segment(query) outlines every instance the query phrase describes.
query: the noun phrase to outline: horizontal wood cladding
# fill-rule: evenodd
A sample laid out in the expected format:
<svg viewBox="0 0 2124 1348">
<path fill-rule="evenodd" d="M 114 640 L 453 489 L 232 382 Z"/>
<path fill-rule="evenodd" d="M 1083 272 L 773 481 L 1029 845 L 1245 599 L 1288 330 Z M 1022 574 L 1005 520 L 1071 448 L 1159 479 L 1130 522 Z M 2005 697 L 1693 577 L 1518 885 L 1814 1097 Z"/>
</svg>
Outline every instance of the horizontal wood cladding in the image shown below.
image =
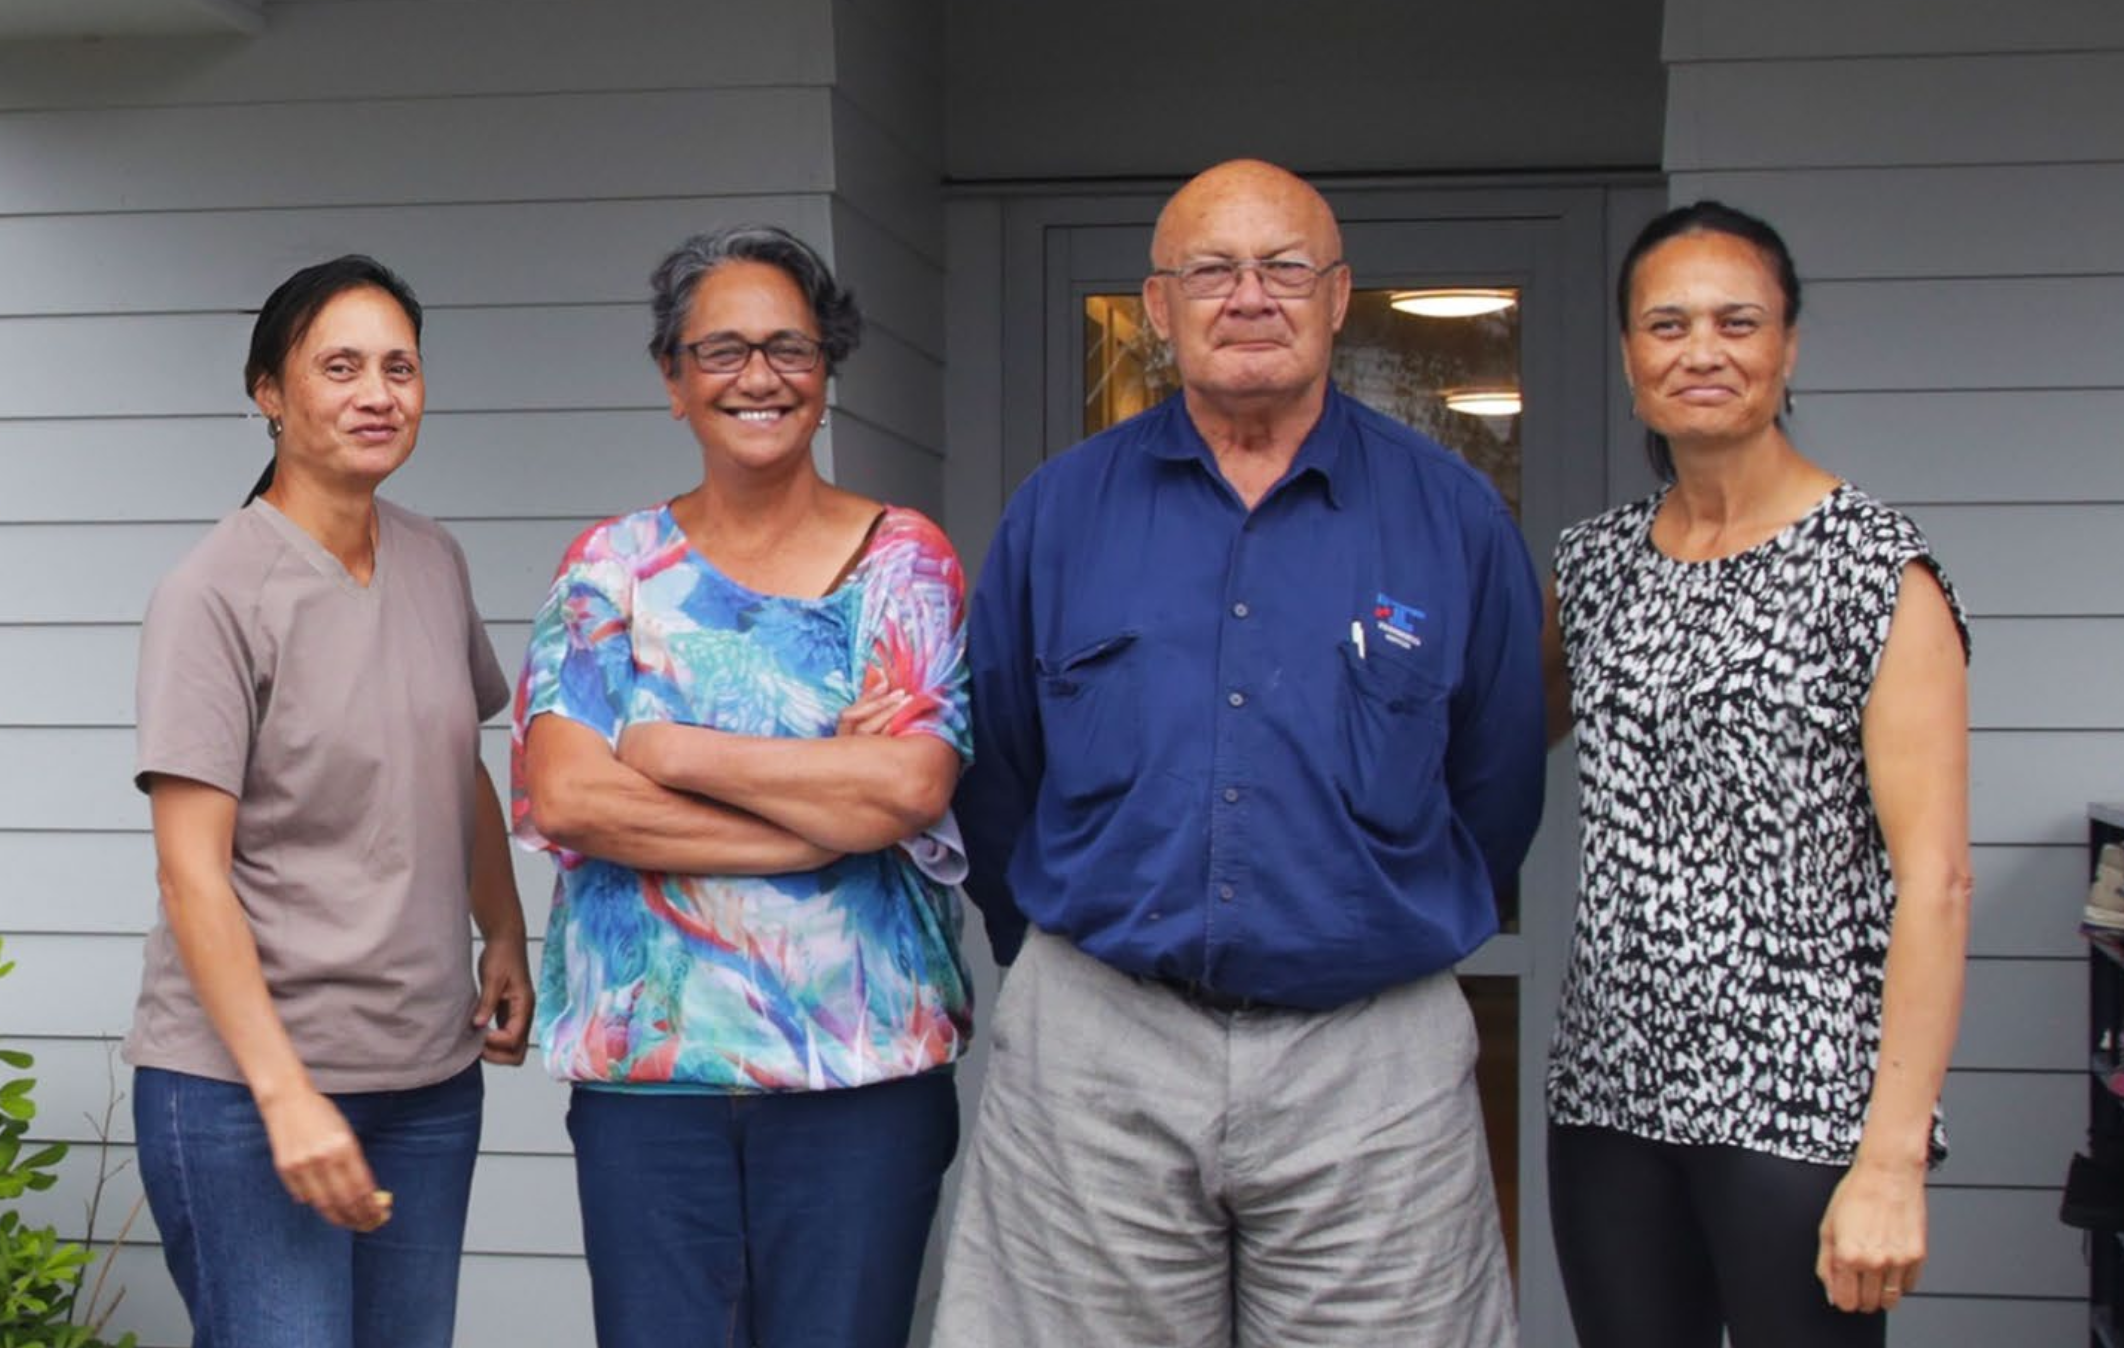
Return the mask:
<svg viewBox="0 0 2124 1348">
<path fill-rule="evenodd" d="M 2084 1290 L 2073 1296 L 2043 1298 L 1970 1296 L 1946 1290 L 1935 1294 L 1929 1271 L 1917 1294 L 1905 1299 L 1889 1323 L 1888 1348 L 1994 1348 L 1998 1345 L 2071 1345 L 2088 1335 L 2088 1310 Z"/>
<path fill-rule="evenodd" d="M 825 90 L 768 88 L 515 96 L 443 100 L 383 100 L 351 104 L 233 105 L 12 114 L 0 118 L 0 214 L 388 205 L 697 196 L 707 184 L 740 184 L 759 194 L 831 191 L 830 96 Z M 684 146 L 676 159 L 658 146 Z"/>
<path fill-rule="evenodd" d="M 2124 613 L 2124 595 L 2114 581 L 2118 539 L 2124 536 L 2124 503 L 2112 504 L 1931 504 L 1910 507 L 1910 514 L 1923 529 L 1972 615 L 1980 617 L 2039 616 L 2116 616 Z"/>
<path fill-rule="evenodd" d="M 1970 937 L 1970 953 L 1980 956 L 2030 956 L 2078 962 L 2086 956 L 2086 946 L 2077 933 L 2086 894 L 2089 870 L 2084 843 L 2060 843 L 2044 846 L 1988 844 L 1972 848 L 1975 889 Z"/>
<path fill-rule="evenodd" d="M 1804 452 L 1879 497 L 1896 503 L 1959 504 L 2124 502 L 2124 452 L 2119 452 L 2116 427 L 2124 424 L 2124 389 L 1935 389 L 1882 392 L 1802 391 L 1788 426 Z M 1803 318 L 1802 376 L 1811 362 L 1814 333 Z"/>
<path fill-rule="evenodd" d="M 2115 225 L 2124 215 L 2124 162 L 1790 169 L 1676 173 L 1669 181 L 1673 201 L 1713 198 L 1767 215 L 1792 249 L 1806 283 L 1828 280 L 2124 273 L 2124 234 Z M 2124 143 L 2113 157 L 2124 161 Z"/>
<path fill-rule="evenodd" d="M 548 0 L 371 0 L 356 4 L 293 4 L 274 2 L 265 31 L 251 40 L 0 43 L 0 110 L 329 102 L 386 98 L 423 99 L 602 91 L 826 85 L 834 76 L 832 14 L 827 0 L 780 0 L 768 7 L 737 0 L 601 0 L 594 6 Z"/>
<path fill-rule="evenodd" d="M 1934 1184 L 1954 1186 L 2007 1186 L 2049 1190 L 2061 1188 L 2068 1157 L 2085 1142 L 2085 1108 L 2089 1080 L 2083 1071 L 2055 1072 L 1961 1070 L 1949 1073 L 1942 1104 L 1951 1153 L 1933 1177 Z"/>
<path fill-rule="evenodd" d="M 2110 0 L 2048 0 L 2032 5 L 2000 5 L 1991 0 L 1923 0 L 1921 5 L 1886 3 L 1852 4 L 1845 0 L 1783 0 L 1773 7 L 1754 0 L 1666 0 L 1663 55 L 1669 62 L 1917 55 L 2059 50 L 2097 46 L 2124 47 L 2124 12 Z"/>
<path fill-rule="evenodd" d="M 914 152 L 870 112 L 836 95 L 832 107 L 833 172 L 836 194 L 858 208 L 938 269 L 943 265 L 943 207 L 937 163 Z"/>
<path fill-rule="evenodd" d="M 2124 48 L 2022 54 L 1678 64 L 1669 66 L 1664 163 L 1671 173 L 1772 168 L 2107 162 L 2124 157 Z M 1763 115 L 1735 115 L 1735 109 L 1763 110 Z"/>
<path fill-rule="evenodd" d="M 0 216 L 0 250 L 12 263 L 0 279 L 0 316 L 229 312 L 253 312 L 277 282 L 300 266 L 348 252 L 369 252 L 401 273 L 430 308 L 630 304 L 639 307 L 646 341 L 650 270 L 666 252 L 688 235 L 730 224 L 760 222 L 781 225 L 832 253 L 834 226 L 827 196 L 735 190 L 706 194 L 699 179 L 663 187 L 692 189 L 690 195 L 598 200 L 227 209 Z M 241 390 L 234 368 L 224 382 Z"/>
<path fill-rule="evenodd" d="M 947 108 L 950 71 L 947 61 L 947 6 L 937 0 L 893 0 L 889 3 L 832 0 L 835 94 L 875 119 L 888 136 L 923 167 L 926 181 L 941 180 L 947 131 Z"/>
<path fill-rule="evenodd" d="M 1818 390 L 1855 391 L 1938 389 L 2022 390 L 2124 387 L 2124 374 L 2113 354 L 2124 347 L 2124 275 L 2073 277 L 1829 281 L 1808 287 L 1800 363 L 1794 382 L 1802 399 Z"/>
</svg>

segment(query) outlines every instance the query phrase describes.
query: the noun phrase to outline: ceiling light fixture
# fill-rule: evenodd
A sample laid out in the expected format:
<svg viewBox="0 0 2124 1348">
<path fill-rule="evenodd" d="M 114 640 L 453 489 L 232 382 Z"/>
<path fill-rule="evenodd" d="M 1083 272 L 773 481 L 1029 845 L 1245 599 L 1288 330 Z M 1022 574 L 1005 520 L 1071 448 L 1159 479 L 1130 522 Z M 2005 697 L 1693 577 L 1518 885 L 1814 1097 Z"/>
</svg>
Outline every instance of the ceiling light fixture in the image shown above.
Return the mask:
<svg viewBox="0 0 2124 1348">
<path fill-rule="evenodd" d="M 1522 410 L 1522 398 L 1519 389 L 1508 387 L 1472 387 L 1447 390 L 1442 397 L 1447 408 L 1464 414 L 1495 417 L 1519 415 Z"/>
<path fill-rule="evenodd" d="M 1468 317 L 1500 312 L 1513 308 L 1518 302 L 1518 290 L 1509 288 L 1442 287 L 1393 291 L 1389 301 L 1391 307 L 1402 312 L 1426 317 L 1449 318 Z"/>
</svg>

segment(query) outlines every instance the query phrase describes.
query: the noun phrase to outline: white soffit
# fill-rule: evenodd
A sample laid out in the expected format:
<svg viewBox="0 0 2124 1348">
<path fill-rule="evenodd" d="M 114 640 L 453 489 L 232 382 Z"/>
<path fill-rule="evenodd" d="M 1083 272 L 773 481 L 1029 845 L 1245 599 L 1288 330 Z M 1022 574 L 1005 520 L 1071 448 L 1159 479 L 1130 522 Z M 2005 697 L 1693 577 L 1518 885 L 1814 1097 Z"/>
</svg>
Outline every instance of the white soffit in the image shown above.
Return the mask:
<svg viewBox="0 0 2124 1348">
<path fill-rule="evenodd" d="M 0 0 L 0 41 L 134 36 L 255 34 L 264 30 L 263 0 Z"/>
</svg>

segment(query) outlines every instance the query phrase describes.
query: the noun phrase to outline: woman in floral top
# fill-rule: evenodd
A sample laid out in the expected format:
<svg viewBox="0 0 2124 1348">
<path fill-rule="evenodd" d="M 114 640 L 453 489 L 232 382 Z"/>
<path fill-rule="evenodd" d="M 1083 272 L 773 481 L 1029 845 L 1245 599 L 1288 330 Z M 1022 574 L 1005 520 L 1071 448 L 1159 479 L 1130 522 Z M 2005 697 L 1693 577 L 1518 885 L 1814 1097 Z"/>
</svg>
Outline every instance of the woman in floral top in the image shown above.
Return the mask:
<svg viewBox="0 0 2124 1348">
<path fill-rule="evenodd" d="M 676 418 L 690 425 L 702 452 L 702 483 L 668 503 L 598 523 L 571 544 L 534 626 L 516 706 L 515 827 L 521 841 L 553 852 L 560 872 L 544 952 L 538 1031 L 551 1072 L 576 1084 L 569 1111 L 600 1348 L 701 1343 L 903 1345 L 940 1180 L 958 1142 L 952 1066 L 968 1042 L 970 1005 L 953 892 L 917 867 L 908 844 L 942 819 L 967 750 L 962 572 L 942 531 L 915 511 L 886 507 L 826 483 L 813 468 L 812 439 L 824 416 L 827 377 L 857 344 L 857 310 L 812 249 L 778 229 L 747 227 L 689 239 L 654 272 L 655 356 Z"/>
</svg>

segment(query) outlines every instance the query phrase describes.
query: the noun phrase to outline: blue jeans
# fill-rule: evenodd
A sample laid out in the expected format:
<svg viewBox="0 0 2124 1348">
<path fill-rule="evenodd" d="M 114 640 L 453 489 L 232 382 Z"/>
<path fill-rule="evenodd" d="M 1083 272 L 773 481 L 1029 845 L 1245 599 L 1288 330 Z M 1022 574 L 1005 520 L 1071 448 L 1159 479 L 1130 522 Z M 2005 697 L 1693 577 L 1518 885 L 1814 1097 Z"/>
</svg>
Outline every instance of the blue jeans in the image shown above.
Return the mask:
<svg viewBox="0 0 2124 1348">
<path fill-rule="evenodd" d="M 599 1348 L 905 1348 L 925 1245 L 943 1175 L 958 1145 L 956 1089 L 949 1072 L 857 1088 L 770 1095 L 649 1094 L 576 1089 L 569 1109 Z"/>
<path fill-rule="evenodd" d="M 132 1093 L 142 1179 L 170 1271 L 192 1318 L 195 1348 L 447 1348 L 452 1339 L 463 1232 L 481 1121 L 484 1082 L 477 1062 L 445 1082 L 409 1090 L 332 1094 L 353 1129 L 379 1185 L 395 1195 L 391 1219 L 376 1232 L 358 1235 L 333 1225 L 291 1198 L 274 1169 L 266 1130 L 247 1086 L 156 1068 L 138 1068 Z"/>
</svg>

